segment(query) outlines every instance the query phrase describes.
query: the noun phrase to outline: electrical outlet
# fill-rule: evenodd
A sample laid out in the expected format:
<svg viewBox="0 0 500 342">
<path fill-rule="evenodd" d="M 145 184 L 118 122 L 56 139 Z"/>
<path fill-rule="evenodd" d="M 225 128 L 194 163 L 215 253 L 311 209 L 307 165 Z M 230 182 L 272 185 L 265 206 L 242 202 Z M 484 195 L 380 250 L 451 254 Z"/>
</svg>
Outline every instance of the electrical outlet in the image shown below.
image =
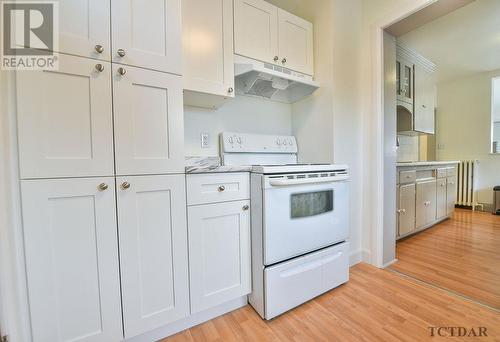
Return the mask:
<svg viewBox="0 0 500 342">
<path fill-rule="evenodd" d="M 201 148 L 209 148 L 209 133 L 203 132 L 200 134 L 201 140 Z"/>
<path fill-rule="evenodd" d="M 445 147 L 444 143 L 438 143 L 438 150 L 442 150 L 446 148 Z"/>
</svg>

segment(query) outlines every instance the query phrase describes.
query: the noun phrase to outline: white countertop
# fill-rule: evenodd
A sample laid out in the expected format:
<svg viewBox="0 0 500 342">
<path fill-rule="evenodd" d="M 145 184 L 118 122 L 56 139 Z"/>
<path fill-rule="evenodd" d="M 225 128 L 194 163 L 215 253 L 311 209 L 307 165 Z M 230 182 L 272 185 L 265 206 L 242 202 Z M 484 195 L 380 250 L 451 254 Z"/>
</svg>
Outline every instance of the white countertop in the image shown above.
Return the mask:
<svg viewBox="0 0 500 342">
<path fill-rule="evenodd" d="M 443 165 L 458 164 L 461 162 L 459 161 L 416 161 L 414 162 L 400 162 L 396 163 L 397 168 L 398 167 L 405 167 L 422 166 L 426 166 Z"/>
</svg>

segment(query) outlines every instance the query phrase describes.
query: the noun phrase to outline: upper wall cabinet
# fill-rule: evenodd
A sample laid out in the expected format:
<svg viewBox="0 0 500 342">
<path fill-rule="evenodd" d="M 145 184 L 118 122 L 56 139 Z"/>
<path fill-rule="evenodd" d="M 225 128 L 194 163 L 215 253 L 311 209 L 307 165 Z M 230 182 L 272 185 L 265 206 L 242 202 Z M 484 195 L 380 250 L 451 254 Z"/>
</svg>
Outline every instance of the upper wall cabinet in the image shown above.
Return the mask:
<svg viewBox="0 0 500 342">
<path fill-rule="evenodd" d="M 293 15 L 283 10 L 278 9 L 279 35 L 278 41 L 279 45 L 278 54 L 281 59 L 280 63 L 287 68 L 301 72 L 309 75 L 313 75 L 313 25 L 303 19 Z"/>
<path fill-rule="evenodd" d="M 429 134 L 434 134 L 435 130 L 436 84 L 434 74 L 419 64 L 416 64 L 414 76 L 415 80 L 415 90 L 414 113 L 414 130 Z"/>
<path fill-rule="evenodd" d="M 262 0 L 234 0 L 234 29 L 235 53 L 240 55 L 270 63 L 274 63 L 287 68 L 313 76 L 313 24 L 278 8 Z"/>
<path fill-rule="evenodd" d="M 58 1 L 59 9 L 59 52 L 74 55 L 105 60 L 110 61 L 110 11 L 109 0 L 90 0 L 86 1 L 72 0 Z"/>
<path fill-rule="evenodd" d="M 223 97 L 234 97 L 234 69 L 233 46 L 233 0 L 182 0 L 183 36 L 183 79 L 184 89 L 188 91 L 215 95 Z M 185 104 L 203 106 L 201 101 L 203 97 L 195 94 L 185 92 Z"/>
<path fill-rule="evenodd" d="M 111 63 L 67 55 L 59 55 L 59 71 L 26 71 L 17 73 L 18 136 L 21 178 L 46 178 L 65 177 L 110 176 L 114 174 L 113 159 L 113 134 L 111 88 Z"/>
<path fill-rule="evenodd" d="M 180 75 L 182 70 L 181 23 L 181 0 L 111 0 L 112 21 L 112 58 L 113 62 L 146 68 Z"/>
<path fill-rule="evenodd" d="M 184 169 L 183 133 L 182 80 L 180 76 L 127 66 L 113 65 L 113 91 L 116 175 L 130 175 L 176 173 L 182 173 Z"/>
</svg>

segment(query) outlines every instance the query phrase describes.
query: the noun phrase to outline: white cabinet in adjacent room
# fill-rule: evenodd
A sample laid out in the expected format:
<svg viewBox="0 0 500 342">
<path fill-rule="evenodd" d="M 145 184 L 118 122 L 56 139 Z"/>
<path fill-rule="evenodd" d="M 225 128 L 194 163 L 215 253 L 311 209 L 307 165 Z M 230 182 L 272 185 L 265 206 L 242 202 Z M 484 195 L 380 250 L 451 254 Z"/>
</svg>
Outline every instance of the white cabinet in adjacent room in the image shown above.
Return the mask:
<svg viewBox="0 0 500 342">
<path fill-rule="evenodd" d="M 129 338 L 173 322 L 189 315 L 189 292 L 186 218 L 185 175 L 164 175 L 162 176 L 139 176 L 117 177 L 117 192 L 120 257 L 124 327 L 125 337 Z"/>
<path fill-rule="evenodd" d="M 21 71 L 17 73 L 17 115 L 21 178 L 44 178 L 67 177 L 110 176 L 114 174 L 113 157 L 113 133 L 111 87 L 111 63 L 73 56 L 59 55 L 59 71 Z"/>
<path fill-rule="evenodd" d="M 183 121 L 182 80 L 180 76 L 127 66 L 113 65 L 113 91 L 116 175 L 124 175 L 178 173 L 184 172 L 184 161 L 183 138 L 184 134 Z"/>
<path fill-rule="evenodd" d="M 33 341 L 66 341 L 99 342 L 118 341 L 122 339 L 122 324 L 116 217 L 114 179 L 110 177 L 50 180 L 26 180 L 21 182 L 27 280 Z"/>
<path fill-rule="evenodd" d="M 415 202 L 416 188 L 414 183 L 399 186 L 398 191 L 398 236 L 403 236 L 412 232 L 415 230 Z"/>
<path fill-rule="evenodd" d="M 278 32 L 277 7 L 263 0 L 234 0 L 234 52 L 240 55 L 270 63 L 278 62 L 279 58 L 278 53 Z"/>
<path fill-rule="evenodd" d="M 189 253 L 190 261 L 191 312 L 196 313 L 233 299 L 246 295 L 251 291 L 250 256 L 250 229 L 249 200 L 192 206 L 188 208 Z"/>
<path fill-rule="evenodd" d="M 439 219 L 446 217 L 448 215 L 447 202 L 447 179 L 445 178 L 439 178 L 437 181 L 437 188 L 436 207 L 437 205 L 436 214 L 436 218 Z"/>
<path fill-rule="evenodd" d="M 181 0 L 111 0 L 112 26 L 112 58 L 113 62 L 146 68 L 180 75 L 182 70 L 181 19 Z"/>
<path fill-rule="evenodd" d="M 85 1 L 77 0 L 65 0 L 58 2 L 59 10 L 59 25 L 58 29 L 59 39 L 59 52 L 86 57 L 95 58 L 110 61 L 111 54 L 110 33 L 110 0 L 89 0 Z"/>
<path fill-rule="evenodd" d="M 414 67 L 414 130 L 420 132 L 428 134 L 435 134 L 435 105 L 436 90 L 434 73 L 429 71 L 418 63 L 416 63 Z"/>
<path fill-rule="evenodd" d="M 427 181 L 417 182 L 416 187 L 416 229 L 423 227 L 432 223 L 436 220 L 436 180 L 432 179 Z"/>
<path fill-rule="evenodd" d="M 184 90 L 227 97 L 234 97 L 234 69 L 233 46 L 233 0 L 182 0 L 183 31 L 183 82 Z"/>
<path fill-rule="evenodd" d="M 305 20 L 283 10 L 262 0 L 234 0 L 234 29 L 235 53 L 247 57 L 269 63 L 273 63 L 309 75 L 313 75 L 313 25 Z"/>
<path fill-rule="evenodd" d="M 279 46 L 278 50 L 279 62 L 284 67 L 304 73 L 309 75 L 313 75 L 313 25 L 305 20 L 278 8 L 278 40 Z"/>
</svg>

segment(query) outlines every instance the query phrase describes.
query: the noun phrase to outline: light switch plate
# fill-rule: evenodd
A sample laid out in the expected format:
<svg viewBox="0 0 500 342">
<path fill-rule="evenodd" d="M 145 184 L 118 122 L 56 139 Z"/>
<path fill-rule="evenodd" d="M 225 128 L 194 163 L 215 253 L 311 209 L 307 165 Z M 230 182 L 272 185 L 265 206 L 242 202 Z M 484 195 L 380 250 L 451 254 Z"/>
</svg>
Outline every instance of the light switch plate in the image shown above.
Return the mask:
<svg viewBox="0 0 500 342">
<path fill-rule="evenodd" d="M 203 132 L 200 135 L 201 144 L 201 148 L 209 148 L 209 133 Z"/>
</svg>

